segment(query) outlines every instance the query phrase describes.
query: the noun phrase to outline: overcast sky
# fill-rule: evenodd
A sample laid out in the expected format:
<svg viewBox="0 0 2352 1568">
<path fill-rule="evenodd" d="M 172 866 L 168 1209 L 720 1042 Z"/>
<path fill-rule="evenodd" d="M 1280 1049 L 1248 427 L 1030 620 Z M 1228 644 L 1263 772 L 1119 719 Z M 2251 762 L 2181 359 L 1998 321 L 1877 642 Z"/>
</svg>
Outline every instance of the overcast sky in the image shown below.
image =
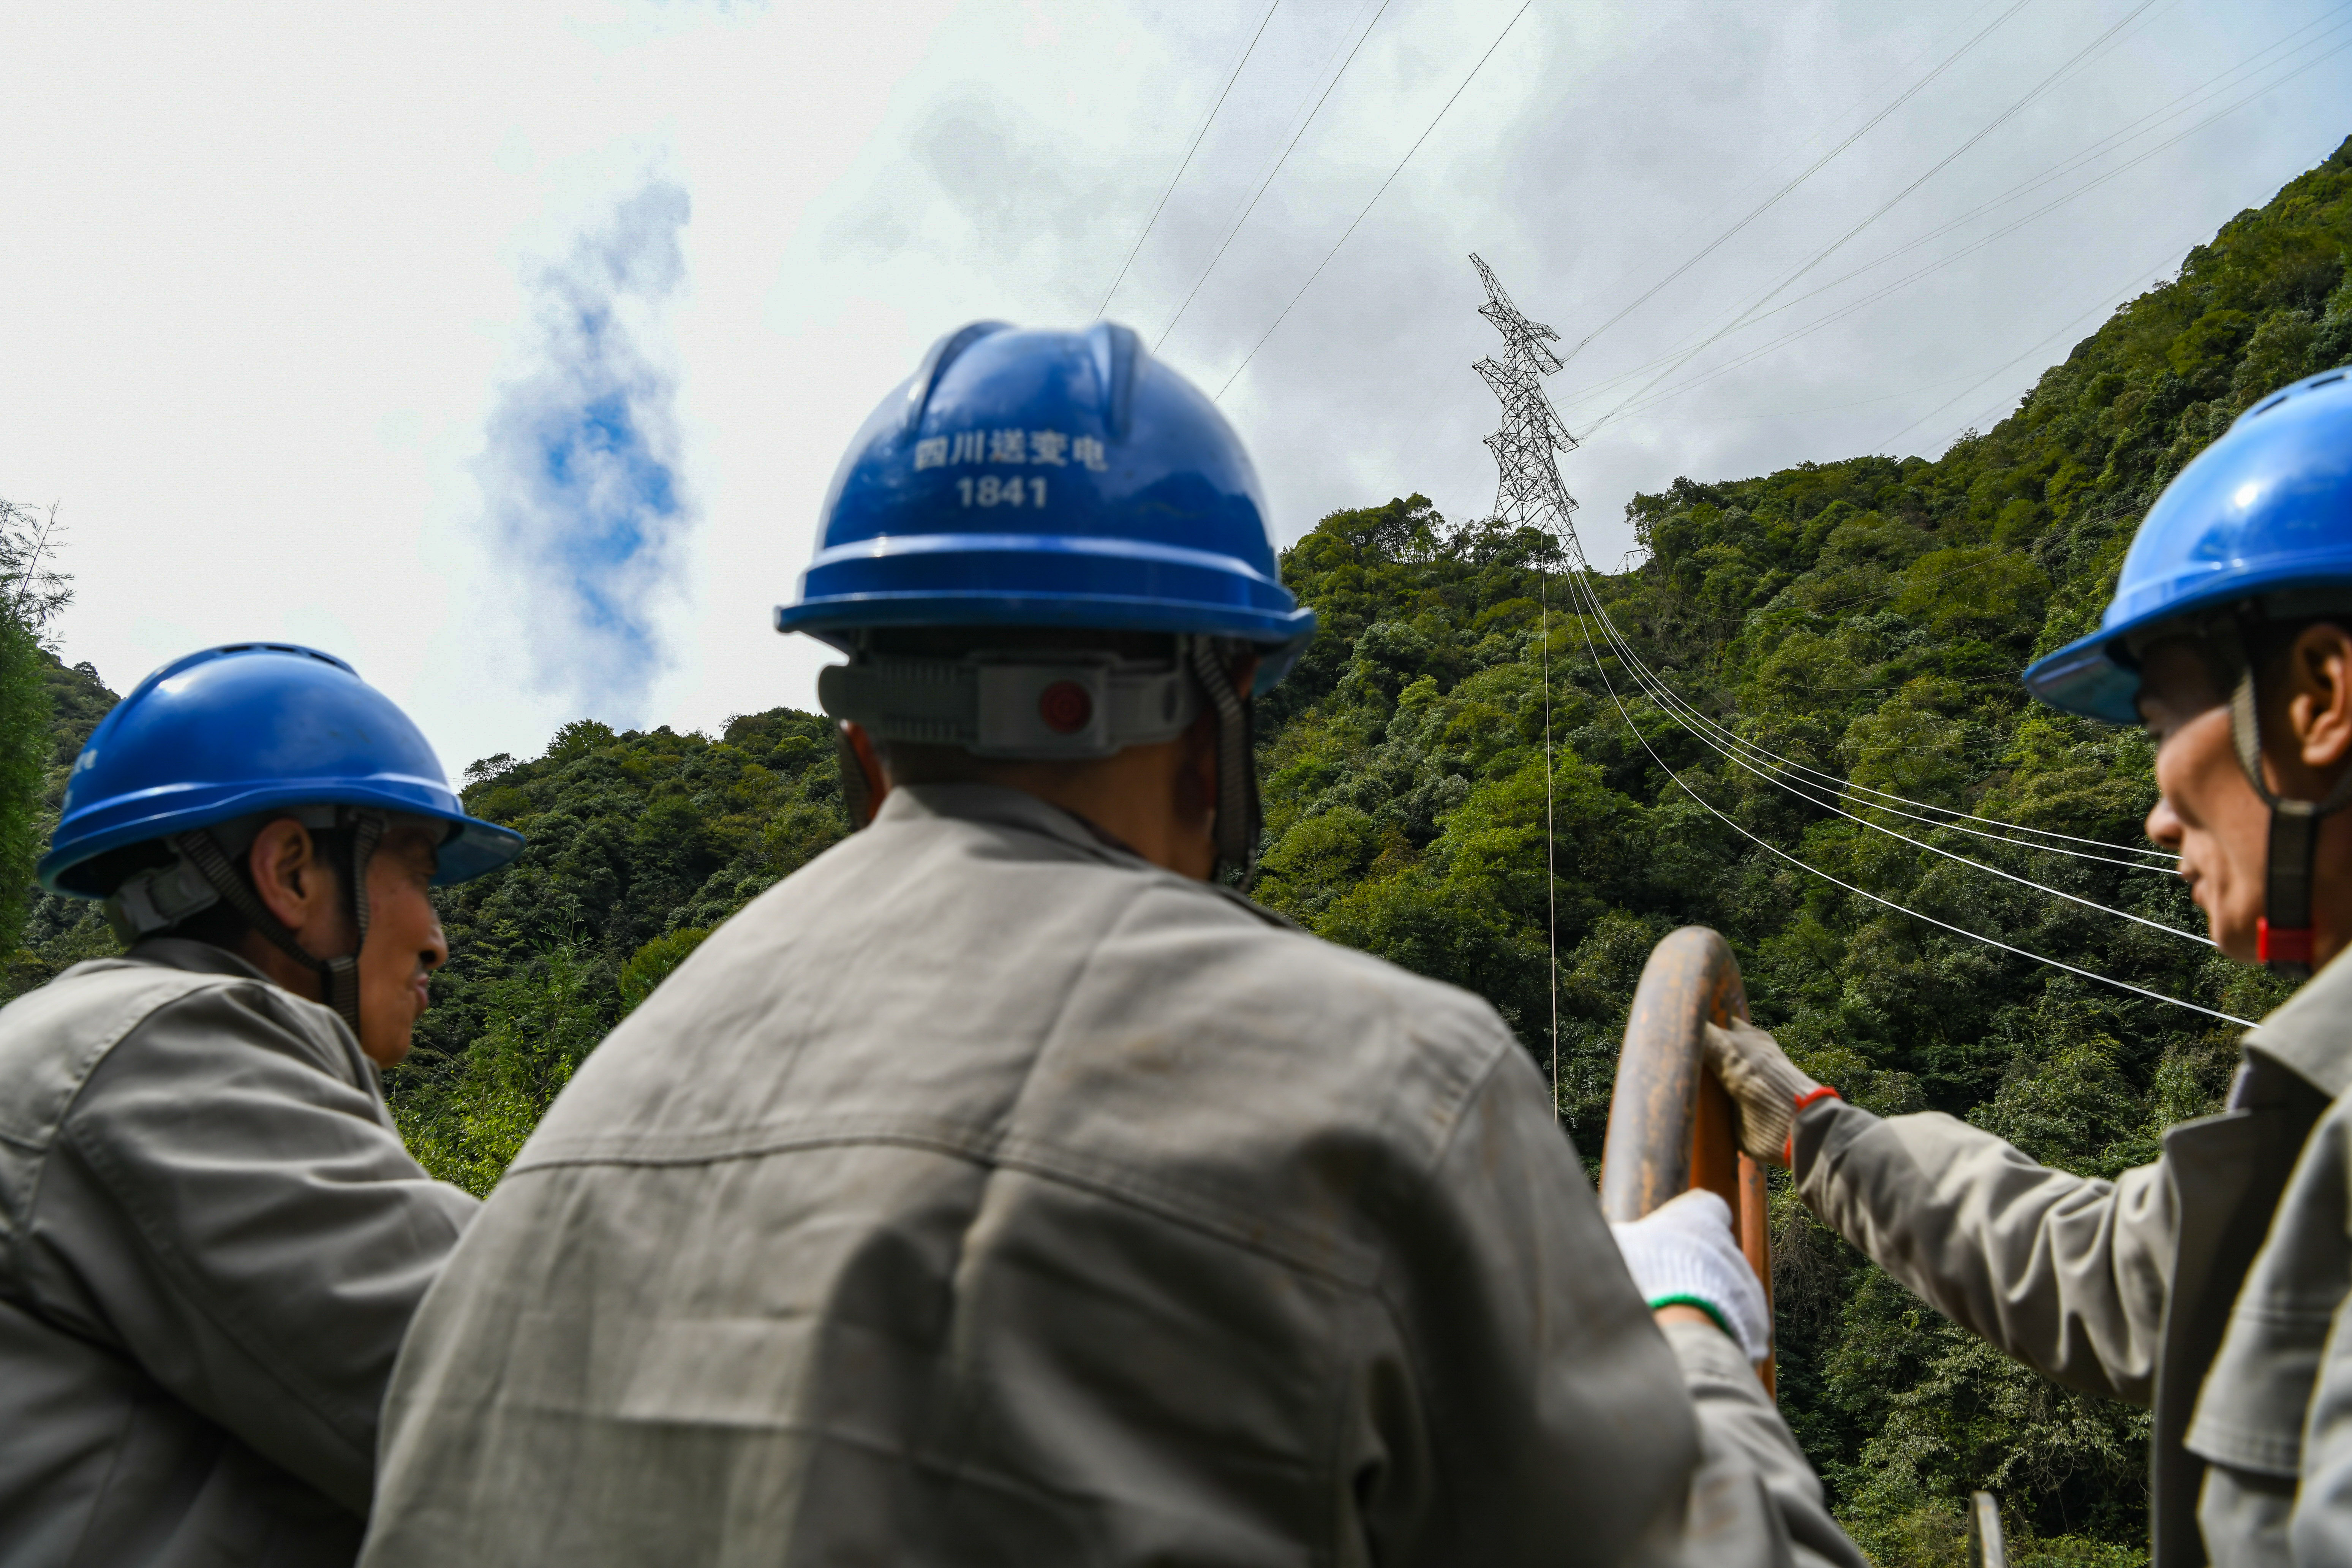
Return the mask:
<svg viewBox="0 0 2352 1568">
<path fill-rule="evenodd" d="M 1138 4 L 412 4 L 14 6 L 0 23 L 0 497 L 62 510 L 79 599 L 58 627 L 63 650 L 123 691 L 154 664 L 213 641 L 291 637 L 340 653 L 417 714 L 453 770 L 490 752 L 534 753 L 567 718 L 706 729 L 778 701 L 811 707 L 822 649 L 767 629 L 810 552 L 817 506 L 845 439 L 934 336 L 976 316 L 1071 326 L 1090 321 L 1246 46 L 1257 42 L 1108 308 L 1217 393 L 1517 13 L 1522 0 L 1299 0 Z M 1989 424 L 2101 316 L 2352 132 L 2352 7 L 2340 0 L 1989 0 L 1982 5 L 1536 1 L 1222 399 L 1265 474 L 1286 543 L 1329 510 L 1423 490 L 1455 517 L 1491 506 L 1493 400 L 1468 364 L 1494 345 L 1466 252 L 1493 263 L 1522 309 L 1581 347 L 1553 388 L 1585 446 L 1564 464 L 1591 557 L 1612 564 L 1632 543 L 1621 516 L 1633 491 L 1871 451 L 1937 455 L 1968 424 Z M 1796 187 L 1678 276 L 1693 257 L 1832 152 Z"/>
</svg>

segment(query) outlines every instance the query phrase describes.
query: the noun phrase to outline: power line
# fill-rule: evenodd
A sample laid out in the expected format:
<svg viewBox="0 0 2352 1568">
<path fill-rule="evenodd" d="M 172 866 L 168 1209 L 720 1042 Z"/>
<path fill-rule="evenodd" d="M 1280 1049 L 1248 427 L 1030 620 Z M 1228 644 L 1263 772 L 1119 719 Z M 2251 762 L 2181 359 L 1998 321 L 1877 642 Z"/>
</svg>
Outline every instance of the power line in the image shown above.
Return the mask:
<svg viewBox="0 0 2352 1568">
<path fill-rule="evenodd" d="M 2141 0 L 2131 11 L 2045 77 L 2031 89 L 1871 213 L 1741 310 L 1732 321 L 1707 336 L 1586 429 L 1587 437 L 1615 419 L 1658 384 L 1724 336 L 1748 321 L 1760 307 L 1797 281 L 2048 90 L 2063 75 L 2105 44 L 2158 0 Z"/>
<path fill-rule="evenodd" d="M 1761 216 L 1948 70 L 1985 38 L 2030 4 L 2031 0 L 2019 0 L 1837 144 L 1643 292 L 1582 337 L 1562 358 L 1570 361 L 1588 344 L 1681 277 Z"/>
<path fill-rule="evenodd" d="M 1654 762 L 1691 799 L 1748 839 L 1783 860 L 1826 881 L 1909 917 L 2010 952 L 2105 984 L 2242 1026 L 2252 1027 L 2254 1022 L 2035 952 L 1916 910 L 1814 867 L 1764 839 L 1696 793 L 1675 771 L 1663 762 L 1625 710 L 1603 671 L 1603 680 L 1622 718 Z M 1596 665 L 1600 662 L 1597 650 L 1592 650 Z M 1589 632 L 1585 640 L 1591 650 Z"/>
<path fill-rule="evenodd" d="M 1780 313 L 1837 288 L 1882 265 L 1967 226 L 1979 217 L 2096 160 L 2106 152 L 2164 121 L 2190 111 L 2195 106 L 2189 100 L 2210 97 L 2216 85 L 2253 67 L 2255 63 L 2327 19 L 2324 16 L 2307 24 L 2200 85 L 1987 202 L 1835 279 L 1758 315 L 1758 321 Z M 2039 209 L 2025 221 L 2050 212 L 2166 149 L 2332 57 L 2331 50 L 2225 109 Z M 2343 20 L 2316 37 L 2305 40 L 2297 47 L 2307 48 L 2352 23 Z M 1982 241 L 1945 258 L 1944 264 L 1973 252 Z M 2020 225 L 2011 225 L 1991 237 L 2012 232 Z"/>
<path fill-rule="evenodd" d="M 1801 158 L 1807 150 L 1874 100 L 1877 89 L 1875 86 L 1835 114 L 1825 118 L 1788 150 L 1758 174 L 1759 184 L 1784 166 Z M 1947 42 L 1974 24 L 1998 0 L 1979 0 L 1970 9 L 1914 54 L 1882 73 L 1885 81 L 1902 78 L 1922 61 L 1936 54 Z M 1716 219 L 1737 205 L 1727 197 L 1675 234 L 1670 241 L 1662 241 L 1656 249 L 1676 247 L 1702 233 Z M 1635 268 L 1622 268 L 1601 294 L 1613 298 L 1633 285 Z"/>
<path fill-rule="evenodd" d="M 2076 315 L 1971 386 L 1955 395 L 1916 418 L 1876 446 L 1876 449 L 1891 449 L 1894 443 L 1928 419 L 1982 387 L 1984 384 L 2002 374 L 2056 339 L 2074 330 L 2087 318 L 2107 308 L 2122 294 L 2137 286 L 2137 280 L 2148 269 L 2143 267 L 2133 273 L 2134 280 L 2121 290 L 2110 290 L 2101 296 L 2091 307 Z M 2177 244 L 2167 246 L 2162 255 L 2170 256 L 2177 247 Z"/>
<path fill-rule="evenodd" d="M 1211 126 L 1255 48 L 1281 0 L 1272 0 L 1259 25 L 1197 131 L 1176 172 L 1163 192 L 1094 315 L 1099 321 L 1188 168 Z"/>
<path fill-rule="evenodd" d="M 1329 97 L 1392 1 L 1380 0 L 1380 7 L 1357 38 L 1355 44 L 1281 154 L 1198 278 L 1176 312 L 1153 344 L 1155 354 L 1183 317 L 1192 301 L 1246 222 Z"/>
<path fill-rule="evenodd" d="M 1754 363 L 1787 344 L 1852 315 L 1872 304 L 1889 297 L 1913 283 L 1981 250 L 2072 201 L 2215 123 L 2223 118 L 2352 47 L 2352 40 L 2347 40 L 2284 76 L 2250 93 L 2162 142 L 2143 152 L 2128 161 L 2095 177 L 2064 195 L 1952 253 L 1830 311 L 1811 321 L 1741 353 L 1733 359 L 1663 390 L 1641 401 L 1622 404 L 1610 415 L 1611 418 L 1643 413 L 1686 391 Z M 1747 319 L 1744 325 L 1752 325 L 1838 286 L 1879 264 L 1873 262 L 1804 295 L 1765 311 L 1758 312 Z M 1884 261 L 1911 247 L 1903 247 L 1879 258 Z M 1661 356 L 1650 363 L 1653 366 L 1673 356 Z M 1616 379 L 1629 379 L 1646 365 Z M 2000 203 L 1997 201 L 1977 210 L 1980 213 Z M 1949 231 L 1951 225 L 1937 234 Z M 1589 396 L 1597 387 L 1581 395 Z M 1957 401 L 1957 396 L 1946 402 Z"/>
<path fill-rule="evenodd" d="M 2177 861 L 2178 857 L 2158 850 L 2145 850 L 1990 819 L 1864 786 L 1786 758 L 1742 736 L 1711 718 L 1676 692 L 1633 650 L 1629 641 L 1604 611 L 1600 612 L 1605 636 L 1630 675 L 1647 696 L 1696 739 L 1752 772 L 1771 780 L 1810 804 L 1820 805 L 1843 816 L 1853 816 L 1828 801 L 1818 799 L 1807 790 L 1830 790 L 1878 796 L 1878 801 L 1857 802 L 1867 809 L 1883 811 L 1945 829 L 1994 840 L 2017 847 L 2068 856 L 2137 870 L 2164 870 L 2168 868 L 2114 859 L 2048 844 L 2035 843 L 2007 837 L 2007 833 L 2028 833 L 2093 845 L 2098 847 Z M 2008 830 L 2000 835 L 1987 833 L 1882 803 L 1897 802 L 1904 806 L 1915 806 Z M 1778 764 L 1772 771 L 1755 768 L 1747 759 L 1758 755 Z M 1810 776 L 1801 784 L 1791 784 L 1782 775 L 1791 772 Z M 1943 856 L 1950 853 L 1906 837 L 1916 846 Z M 2066 899 L 2074 896 L 2036 882 L 2035 886 Z M 1853 818 L 1883 832 L 1893 832 L 1857 816 Z M 1998 875 L 2009 876 L 1996 868 L 1983 867 Z M 1597 606 L 1598 595 L 1591 595 Z M 2180 928 L 2163 927 L 2177 931 Z"/>
<path fill-rule="evenodd" d="M 1532 527 L 1569 555 L 1570 578 L 1590 613 L 1577 617 L 1589 653 L 1620 717 L 1654 763 L 1696 802 L 1761 847 L 1834 884 L 1906 915 L 2077 975 L 2231 1022 L 2247 1022 L 2205 1006 L 2092 972 L 1920 913 L 1821 870 L 1756 835 L 1700 795 L 1656 752 L 1626 709 L 1591 634 L 1596 621 L 1625 671 L 1665 714 L 1714 750 L 1801 798 L 1923 849 L 2094 910 L 2116 915 L 2202 943 L 2206 939 L 1921 842 L 1822 799 L 1760 768 L 1709 735 L 1716 731 L 1742 749 L 1752 745 L 1686 704 L 1633 652 L 1601 603 L 1570 519 L 1576 505 L 1558 473 L 1557 452 L 1574 448 L 1575 441 L 1551 408 L 1539 381 L 1563 363 L 1547 342 L 1558 340 L 1553 329 L 1530 321 L 1513 304 L 1490 269 L 1475 255 L 1472 259 L 1489 297 L 1479 311 L 1503 333 L 1507 350 L 1502 360 L 1481 360 L 1475 368 L 1503 403 L 1502 423 L 1486 442 L 1495 454 L 1499 472 L 1496 520 Z M 1993 826 L 2063 838 L 2074 838 L 1933 806 L 1929 808 Z M 1540 607 L 1547 702 L 1549 699 L 1549 596 Z M 2011 839 L 2021 847 L 2052 848 Z"/>
<path fill-rule="evenodd" d="M 1463 80 L 1321 260 L 1221 386 L 1212 402 L 1218 402 L 1311 287 L 1450 110 L 1534 2 L 1526 0 Z"/>
<path fill-rule="evenodd" d="M 1721 727 L 1709 721 L 1701 729 L 1682 719 L 1680 710 L 1690 707 L 1633 657 L 1614 625 L 1603 614 L 1601 623 L 1622 663 L 1645 696 L 1681 722 L 1685 731 L 1727 760 L 1813 805 L 1924 850 L 2093 910 L 2100 910 L 2209 947 L 2214 945 L 2209 938 L 2089 899 L 1926 843 L 1810 794 L 1778 773 L 1757 767 L 1732 748 L 1718 742 L 1706 731 Z M 2029 847 L 2118 866 L 2130 864 L 2042 845 Z M 1914 814 L 1880 806 L 1872 808 L 1927 822 Z M 2129 867 L 2135 869 L 2161 869 L 2154 867 Z"/>
<path fill-rule="evenodd" d="M 1970 371 L 1895 393 L 1885 394 L 1829 405 L 1790 409 L 1781 409 L 1758 414 L 1716 415 L 1692 415 L 1673 416 L 1669 422 L 1728 422 L 1802 416 L 1825 412 L 1840 411 L 1902 399 L 1971 379 L 1977 374 Z"/>
<path fill-rule="evenodd" d="M 1646 692 L 1663 691 L 1670 700 L 1653 700 L 1687 731 L 1697 734 L 1698 729 L 1710 731 L 1748 753 L 1769 760 L 1782 770 L 1804 775 L 1842 792 L 1876 797 L 1861 803 L 1868 809 L 1885 810 L 1952 830 L 1989 838 L 2018 847 L 2059 854 L 2080 855 L 2059 846 L 2006 837 L 2010 834 L 2024 834 L 2168 860 L 2179 858 L 2160 850 L 2146 849 L 1989 818 L 1853 783 L 1782 755 L 1740 735 L 1710 718 L 1674 690 L 1660 674 L 1644 664 L 1602 610 L 1612 648 Z M 1897 805 L 1940 813 L 1958 820 L 1945 822 L 1895 809 Z M 2005 830 L 2003 835 L 1983 833 L 1958 826 L 1962 820 Z M 2105 857 L 2081 856 L 2084 858 L 2101 859 Z"/>
</svg>

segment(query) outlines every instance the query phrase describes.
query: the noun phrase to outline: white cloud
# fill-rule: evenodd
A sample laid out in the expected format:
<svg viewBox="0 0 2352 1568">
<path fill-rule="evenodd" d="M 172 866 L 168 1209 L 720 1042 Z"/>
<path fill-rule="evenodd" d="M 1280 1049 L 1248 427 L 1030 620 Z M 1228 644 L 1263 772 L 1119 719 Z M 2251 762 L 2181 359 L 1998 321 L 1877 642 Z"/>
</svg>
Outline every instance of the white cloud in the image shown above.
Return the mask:
<svg viewBox="0 0 2352 1568">
<path fill-rule="evenodd" d="M 683 478 L 663 310 L 684 279 L 679 238 L 691 205 L 683 187 L 658 178 L 618 204 L 607 223 L 578 239 L 565 261 L 543 269 L 534 286 L 537 338 L 527 371 L 504 385 L 488 421 L 486 451 L 472 468 L 482 487 L 495 569 L 522 614 L 530 676 L 536 689 L 621 724 L 645 724 L 652 684 L 675 658 L 661 619 L 677 593 L 677 573 L 697 513 Z"/>
<path fill-rule="evenodd" d="M 449 762 L 533 748 L 569 717 L 713 726 L 732 712 L 811 700 L 820 649 L 767 629 L 809 554 L 817 503 L 849 434 L 935 335 L 977 316 L 1077 325 L 1092 313 L 1264 7 L 1264 0 L 929 0 L 881 8 L 527 0 L 505 6 L 150 4 L 14 7 L 0 28 L 12 93 L 0 154 L 0 495 L 66 504 L 81 595 L 59 634 L 119 688 L 197 642 L 307 632 L 412 707 Z M 2000 10 L 1895 10 L 1857 0 L 1679 0 L 1606 8 L 1538 5 L 1224 399 L 1268 483 L 1285 540 L 1328 510 L 1420 489 L 1457 516 L 1490 502 L 1492 399 L 1467 367 L 1492 345 L 1466 251 L 1493 261 L 1522 307 L 1575 342 Z M 1942 269 L 1603 431 L 1566 465 L 1597 560 L 1629 543 L 1615 519 L 1633 491 L 1897 445 L 1916 451 L 1998 412 L 2120 295 L 2334 148 L 2352 91 L 2351 53 L 2337 56 L 1975 254 L 1956 255 L 2033 204 L 2000 208 L 1915 252 Z M 582 629 L 580 582 L 502 545 L 478 476 L 512 475 L 513 396 L 587 362 L 545 328 L 547 268 L 645 188 L 649 168 L 691 199 L 677 291 L 620 289 L 635 370 L 674 385 L 659 456 L 698 510 L 642 594 L 625 573 L 601 581 L 656 658 L 632 663 Z M 1518 0 L 1394 0 L 1164 349 L 1186 374 L 1220 384 L 1511 14 Z M 1609 382 L 1659 356 L 1813 253 L 1966 139 L 2139 0 L 2028 6 L 1751 228 L 1599 338 L 1557 381 L 1578 421 L 1611 406 Z M 1863 233 L 1830 272 L 1920 239 L 2326 13 L 2323 0 L 2158 0 L 2102 52 Z M 1377 0 L 1286 0 L 1110 310 L 1156 338 Z M 1905 260 L 1773 319 L 1801 325 L 1845 307 Z M 2194 122 L 2175 119 L 2082 171 L 2088 179 Z M 1774 334 L 1759 329 L 1693 363 L 1680 382 Z"/>
</svg>

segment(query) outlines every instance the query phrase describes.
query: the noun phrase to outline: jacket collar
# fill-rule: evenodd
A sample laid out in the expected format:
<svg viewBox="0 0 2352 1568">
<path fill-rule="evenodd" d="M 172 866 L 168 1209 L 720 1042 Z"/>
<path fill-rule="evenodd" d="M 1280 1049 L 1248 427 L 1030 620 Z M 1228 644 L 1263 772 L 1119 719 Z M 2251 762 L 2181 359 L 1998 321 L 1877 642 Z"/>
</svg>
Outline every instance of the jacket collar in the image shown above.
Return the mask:
<svg viewBox="0 0 2352 1568">
<path fill-rule="evenodd" d="M 935 784 L 896 786 L 887 795 L 874 821 L 877 826 L 927 818 L 973 822 L 1043 835 L 1098 859 L 1126 867 L 1160 869 L 1071 813 L 1020 790 L 985 784 Z"/>
<path fill-rule="evenodd" d="M 2352 1088 L 2352 960 L 2341 953 L 2244 1037 L 2244 1047 L 2270 1057 L 2335 1100 Z"/>
<path fill-rule="evenodd" d="M 125 956 L 128 960 L 191 973 L 210 973 L 268 981 L 269 977 L 248 961 L 212 943 L 185 938 L 160 937 L 138 942 Z"/>
<path fill-rule="evenodd" d="M 887 794 L 872 824 L 876 828 L 929 819 L 971 822 L 1043 836 L 1102 863 L 1146 874 L 1188 890 L 1220 898 L 1271 926 L 1297 930 L 1297 923 L 1232 889 L 1187 878 L 1148 860 L 1085 820 L 1025 792 L 1003 786 L 980 784 L 898 785 Z"/>
</svg>

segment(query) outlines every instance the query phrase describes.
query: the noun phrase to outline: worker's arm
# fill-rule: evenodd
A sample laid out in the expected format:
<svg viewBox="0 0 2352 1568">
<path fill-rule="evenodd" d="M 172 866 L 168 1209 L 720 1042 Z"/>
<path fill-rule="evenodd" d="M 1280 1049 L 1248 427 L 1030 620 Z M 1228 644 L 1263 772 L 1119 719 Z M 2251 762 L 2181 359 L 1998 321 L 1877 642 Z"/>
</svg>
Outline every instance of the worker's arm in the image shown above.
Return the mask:
<svg viewBox="0 0 2352 1568">
<path fill-rule="evenodd" d="M 1662 1329 L 1682 1371 L 1685 1386 L 1697 1413 L 1706 1462 L 1696 1492 L 1738 1489 L 1757 1492 L 1762 1506 L 1752 1510 L 1787 1537 L 1790 1561 L 1803 1568 L 1864 1568 L 1867 1560 L 1830 1514 L 1822 1488 L 1756 1372 L 1735 1343 L 1715 1323 L 1691 1317 L 1662 1323 Z M 1703 1517 L 1695 1495 L 1694 1520 Z M 1693 1559 L 1708 1556 L 1705 1551 L 1694 1551 Z"/>
<path fill-rule="evenodd" d="M 1823 1221 L 1946 1316 L 2046 1374 L 2072 1387 L 2149 1405 L 2177 1224 L 2173 1189 L 2162 1162 L 2126 1172 L 2113 1184 L 2042 1166 L 2000 1138 L 1939 1113 L 1883 1118 L 1831 1099 L 1809 1105 L 1795 1120 L 1793 1159 L 1800 1194 Z"/>
<path fill-rule="evenodd" d="M 1861 1564 L 1828 1519 L 1801 1458 L 1736 1347 L 1710 1323 L 1702 1331 L 1723 1343 L 1668 1344 L 1627 1272 L 1573 1149 L 1549 1113 L 1544 1089 L 1517 1045 L 1507 1045 L 1461 1114 L 1423 1201 L 1398 1216 L 1399 1265 L 1386 1289 L 1415 1376 L 1412 1401 L 1435 1501 L 1375 1494 L 1368 1521 L 1382 1560 L 1549 1563 L 1567 1556 L 1595 1563 Z M 1747 1391 L 1720 1387 L 1727 1352 Z"/>
<path fill-rule="evenodd" d="M 1937 1113 L 1883 1119 L 1845 1104 L 1795 1065 L 1769 1033 L 1743 1022 L 1704 1030 L 1706 1059 L 1738 1107 L 1741 1146 L 1757 1160 L 1793 1165 L 1801 1195 L 1838 1233 L 1949 1318 L 2054 1379 L 2086 1391 L 2149 1405 L 2178 1224 L 2174 1189 L 2163 1163 L 2126 1173 L 2113 1184 L 2044 1167 L 1991 1134 Z"/>
<path fill-rule="evenodd" d="M 37 1310 L 58 1326 L 111 1346 L 168 1392 L 335 1500 L 363 1514 L 371 1494 L 378 1414 L 394 1359 L 412 1313 L 478 1205 L 467 1194 L 429 1179 L 403 1148 L 349 1043 L 261 983 L 203 988 L 147 1016 L 89 1077 L 48 1158 L 24 1248 Z"/>
<path fill-rule="evenodd" d="M 1798 1561 L 1861 1568 L 1865 1561 L 1829 1514 L 1822 1488 L 1756 1373 L 1773 1342 L 1770 1310 L 1764 1290 L 1734 1237 L 1729 1207 L 1718 1194 L 1698 1189 L 1687 1192 L 1641 1219 L 1610 1226 L 1637 1291 L 1650 1306 L 1675 1354 L 1698 1418 L 1706 1465 L 1695 1494 L 1695 1518 L 1703 1515 L 1698 1498 L 1712 1489 L 1754 1498 Z"/>
</svg>

